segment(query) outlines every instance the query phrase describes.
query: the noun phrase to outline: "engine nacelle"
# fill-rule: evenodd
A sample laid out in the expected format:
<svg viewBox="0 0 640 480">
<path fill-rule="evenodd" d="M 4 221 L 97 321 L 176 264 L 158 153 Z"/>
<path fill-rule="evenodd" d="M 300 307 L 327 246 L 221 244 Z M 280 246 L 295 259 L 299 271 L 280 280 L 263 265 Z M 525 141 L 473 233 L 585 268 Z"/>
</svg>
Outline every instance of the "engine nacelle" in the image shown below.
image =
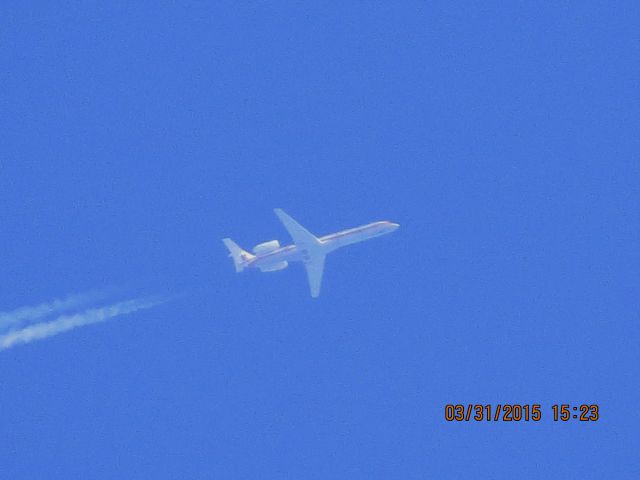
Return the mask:
<svg viewBox="0 0 640 480">
<path fill-rule="evenodd" d="M 278 263 L 271 265 L 267 267 L 261 267 L 260 270 L 262 272 L 270 272 L 284 269 L 288 266 L 288 262 L 287 261 L 283 261 Z"/>
<path fill-rule="evenodd" d="M 280 248 L 279 240 L 273 240 L 267 242 L 261 243 L 257 245 L 253 248 L 253 253 L 257 255 L 268 253 Z M 286 266 L 281 268 L 287 267 Z"/>
</svg>

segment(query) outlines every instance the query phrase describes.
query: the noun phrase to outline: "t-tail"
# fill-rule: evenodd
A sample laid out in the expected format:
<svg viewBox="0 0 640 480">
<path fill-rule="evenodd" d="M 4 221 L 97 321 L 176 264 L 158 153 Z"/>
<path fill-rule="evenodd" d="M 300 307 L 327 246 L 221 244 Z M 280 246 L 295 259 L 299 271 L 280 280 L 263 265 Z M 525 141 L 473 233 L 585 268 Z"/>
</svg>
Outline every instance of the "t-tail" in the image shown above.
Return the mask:
<svg viewBox="0 0 640 480">
<path fill-rule="evenodd" d="M 222 240 L 224 244 L 230 253 L 229 255 L 233 260 L 236 272 L 241 272 L 247 265 L 248 261 L 254 258 L 254 255 L 244 250 L 239 246 L 235 242 L 229 238 L 226 238 Z"/>
</svg>

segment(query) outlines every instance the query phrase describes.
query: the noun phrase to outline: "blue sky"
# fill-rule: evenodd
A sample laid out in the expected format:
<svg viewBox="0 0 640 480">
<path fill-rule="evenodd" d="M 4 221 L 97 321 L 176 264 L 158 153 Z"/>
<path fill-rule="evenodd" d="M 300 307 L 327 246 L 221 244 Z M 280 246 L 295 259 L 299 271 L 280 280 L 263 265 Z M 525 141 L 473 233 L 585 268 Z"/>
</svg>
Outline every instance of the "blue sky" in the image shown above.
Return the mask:
<svg viewBox="0 0 640 480">
<path fill-rule="evenodd" d="M 368 478 L 636 478 L 640 473 L 639 367 L 640 171 L 638 148 L 639 6 L 634 2 L 565 2 L 559 5 L 518 2 L 368 2 L 312 2 L 107 2 L 10 2 L 0 7 L 0 124 L 1 312 L 110 288 L 111 297 L 86 306 L 91 309 L 157 294 L 171 301 L 0 352 L 2 366 L 0 464 L 5 478 Z M 403 225 L 393 234 L 330 255 L 319 300 L 311 300 L 301 265 L 269 274 L 235 273 L 220 238 L 229 236 L 246 248 L 267 240 L 290 241 L 271 209 L 281 207 L 318 235 L 385 218 Z M 446 403 L 541 403 L 544 417 L 540 423 L 447 423 L 443 416 Z M 553 423 L 551 404 L 599 403 L 602 419 L 595 423 Z"/>
</svg>

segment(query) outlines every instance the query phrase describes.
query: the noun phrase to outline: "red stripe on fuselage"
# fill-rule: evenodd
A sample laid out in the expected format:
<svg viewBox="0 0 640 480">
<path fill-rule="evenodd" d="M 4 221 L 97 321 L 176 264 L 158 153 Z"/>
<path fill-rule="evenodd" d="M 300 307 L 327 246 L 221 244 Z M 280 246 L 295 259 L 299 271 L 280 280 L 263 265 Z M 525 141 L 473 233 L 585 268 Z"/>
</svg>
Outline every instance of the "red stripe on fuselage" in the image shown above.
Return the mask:
<svg viewBox="0 0 640 480">
<path fill-rule="evenodd" d="M 286 251 L 291 250 L 295 248 L 295 245 L 290 245 L 275 250 L 266 254 L 259 256 L 257 256 L 252 259 L 247 263 L 249 264 L 253 263 L 256 261 L 264 259 L 274 255 L 282 253 Z"/>
<path fill-rule="evenodd" d="M 378 226 L 384 222 L 378 222 L 370 224 L 364 226 L 346 230 L 332 234 L 327 235 L 319 238 L 321 242 L 332 240 L 346 236 L 362 232 L 368 229 Z M 294 249 L 296 246 L 295 244 L 291 245 L 280 248 L 268 253 L 261 256 L 257 256 L 246 263 L 249 264 L 253 263 L 256 261 L 264 259 L 269 257 L 275 255 Z"/>
<path fill-rule="evenodd" d="M 373 223 L 368 225 L 363 226 L 352 229 L 346 230 L 332 234 L 330 234 L 320 238 L 321 242 L 322 241 L 330 240 L 357 233 L 360 233 L 366 230 L 374 227 L 380 225 L 380 223 Z"/>
</svg>

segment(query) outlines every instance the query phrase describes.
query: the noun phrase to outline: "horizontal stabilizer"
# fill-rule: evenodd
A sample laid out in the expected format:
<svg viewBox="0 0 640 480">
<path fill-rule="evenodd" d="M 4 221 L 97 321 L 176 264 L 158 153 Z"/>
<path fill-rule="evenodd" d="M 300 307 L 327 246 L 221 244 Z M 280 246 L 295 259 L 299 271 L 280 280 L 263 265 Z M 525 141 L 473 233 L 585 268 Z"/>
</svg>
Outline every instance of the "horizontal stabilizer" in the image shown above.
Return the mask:
<svg viewBox="0 0 640 480">
<path fill-rule="evenodd" d="M 237 272 L 241 272 L 246 267 L 246 263 L 255 256 L 244 250 L 233 241 L 229 238 L 225 238 L 222 240 L 229 252 L 229 256 L 233 259 L 235 270 Z"/>
</svg>

